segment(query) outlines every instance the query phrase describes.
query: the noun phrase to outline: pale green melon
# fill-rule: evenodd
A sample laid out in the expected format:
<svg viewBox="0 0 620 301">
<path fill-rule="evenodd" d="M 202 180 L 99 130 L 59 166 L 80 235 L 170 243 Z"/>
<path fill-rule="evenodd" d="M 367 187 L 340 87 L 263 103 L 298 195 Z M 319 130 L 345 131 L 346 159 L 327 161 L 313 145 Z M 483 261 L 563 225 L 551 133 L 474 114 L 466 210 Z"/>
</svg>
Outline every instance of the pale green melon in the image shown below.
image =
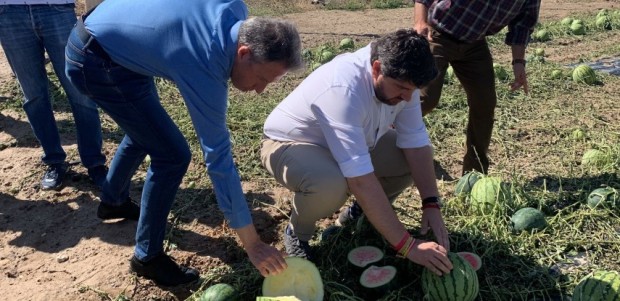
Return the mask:
<svg viewBox="0 0 620 301">
<path fill-rule="evenodd" d="M 313 263 L 305 259 L 297 257 L 286 257 L 287 269 L 276 275 L 266 277 L 263 282 L 262 293 L 265 297 L 293 296 L 305 301 L 323 301 L 324 292 L 323 283 L 318 269 Z"/>
<path fill-rule="evenodd" d="M 583 23 L 577 23 L 573 22 L 570 27 L 571 31 L 572 34 L 577 35 L 585 35 L 586 33 L 586 29 Z"/>
</svg>

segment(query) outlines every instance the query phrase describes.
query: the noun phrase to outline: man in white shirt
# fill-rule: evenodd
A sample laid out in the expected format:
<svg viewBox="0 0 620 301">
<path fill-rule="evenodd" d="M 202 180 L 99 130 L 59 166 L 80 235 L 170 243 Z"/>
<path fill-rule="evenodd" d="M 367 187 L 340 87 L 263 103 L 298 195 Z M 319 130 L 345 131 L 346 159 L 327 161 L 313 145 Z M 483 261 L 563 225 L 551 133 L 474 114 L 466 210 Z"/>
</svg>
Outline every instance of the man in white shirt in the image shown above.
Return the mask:
<svg viewBox="0 0 620 301">
<path fill-rule="evenodd" d="M 370 222 L 400 254 L 440 275 L 449 272 L 452 266 L 446 255 L 449 248 L 448 234 L 441 214 L 433 162 L 432 146 L 422 118 L 418 89 L 433 80 L 438 74 L 427 40 L 410 29 L 402 29 L 384 36 L 358 51 L 341 55 L 313 72 L 282 102 L 274 109 L 265 122 L 261 153 L 261 162 L 277 181 L 295 193 L 290 222 L 285 231 L 284 239 L 287 255 L 311 258 L 308 242 L 314 233 L 316 221 L 332 214 L 344 204 L 351 193 L 357 201 L 342 212 L 337 223 L 357 218 L 363 211 Z M 431 228 L 439 243 L 413 239 L 398 218 L 391 205 L 391 201 L 414 182 L 423 200 L 422 233 Z"/>
</svg>

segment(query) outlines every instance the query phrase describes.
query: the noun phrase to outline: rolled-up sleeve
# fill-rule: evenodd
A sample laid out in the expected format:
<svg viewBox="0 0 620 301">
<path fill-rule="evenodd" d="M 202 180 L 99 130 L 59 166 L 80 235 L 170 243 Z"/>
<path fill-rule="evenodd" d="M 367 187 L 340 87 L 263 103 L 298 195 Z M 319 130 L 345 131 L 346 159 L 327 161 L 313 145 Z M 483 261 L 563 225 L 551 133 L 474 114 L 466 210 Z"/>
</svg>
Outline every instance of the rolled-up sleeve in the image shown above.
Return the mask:
<svg viewBox="0 0 620 301">
<path fill-rule="evenodd" d="M 525 45 L 529 43 L 531 34 L 533 31 L 538 21 L 540 6 L 540 0 L 527 0 L 524 4 L 520 13 L 509 23 L 508 28 L 509 30 L 504 41 L 508 45 Z"/>
<path fill-rule="evenodd" d="M 223 81 L 214 79 L 208 80 L 203 76 L 195 76 L 176 82 L 184 98 L 198 137 L 203 152 L 208 174 L 212 182 L 219 207 L 232 228 L 241 228 L 253 222 L 241 184 L 240 177 L 234 164 L 231 147 L 230 134 L 226 122 L 228 84 Z"/>
<path fill-rule="evenodd" d="M 396 143 L 398 148 L 417 148 L 429 145 L 431 144 L 430 138 L 423 120 L 422 115 L 420 101 L 420 93 L 417 89 L 413 94 L 411 100 L 396 117 L 394 124 L 397 134 L 397 139 Z"/>
<path fill-rule="evenodd" d="M 426 7 L 430 7 L 430 6 L 433 2 L 435 0 L 415 0 L 415 3 L 418 4 L 418 3 L 421 4 L 425 5 Z"/>
</svg>

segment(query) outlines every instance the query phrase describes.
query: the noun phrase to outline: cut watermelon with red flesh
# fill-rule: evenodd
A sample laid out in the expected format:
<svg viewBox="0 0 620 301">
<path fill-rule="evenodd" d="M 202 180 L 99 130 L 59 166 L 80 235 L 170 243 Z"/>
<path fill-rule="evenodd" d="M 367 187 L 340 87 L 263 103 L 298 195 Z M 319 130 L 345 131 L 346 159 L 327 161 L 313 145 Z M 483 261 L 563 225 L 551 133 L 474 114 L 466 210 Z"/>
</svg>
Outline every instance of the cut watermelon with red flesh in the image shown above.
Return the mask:
<svg viewBox="0 0 620 301">
<path fill-rule="evenodd" d="M 464 259 L 471 265 L 474 270 L 474 271 L 478 271 L 481 267 L 482 263 L 481 259 L 477 254 L 469 252 L 458 252 L 457 254 Z"/>
<path fill-rule="evenodd" d="M 376 262 L 382 259 L 384 254 L 379 248 L 372 246 L 361 246 L 356 248 L 355 248 L 348 253 L 347 258 L 350 263 L 358 267 L 366 267 L 368 264 Z"/>
</svg>

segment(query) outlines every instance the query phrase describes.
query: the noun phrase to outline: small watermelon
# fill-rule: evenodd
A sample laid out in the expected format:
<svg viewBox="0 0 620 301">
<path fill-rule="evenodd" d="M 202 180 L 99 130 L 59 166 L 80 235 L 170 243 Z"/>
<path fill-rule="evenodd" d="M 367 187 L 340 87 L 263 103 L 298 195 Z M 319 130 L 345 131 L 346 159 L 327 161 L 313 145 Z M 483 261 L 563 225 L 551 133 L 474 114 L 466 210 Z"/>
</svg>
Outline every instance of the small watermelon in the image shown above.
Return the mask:
<svg viewBox="0 0 620 301">
<path fill-rule="evenodd" d="M 592 85 L 596 83 L 597 81 L 597 77 L 595 72 L 590 66 L 583 64 L 578 66 L 573 70 L 572 75 L 573 81 L 580 83 L 584 83 L 588 85 Z"/>
<path fill-rule="evenodd" d="M 561 70 L 557 69 L 556 69 L 551 72 L 551 78 L 554 79 L 562 79 L 563 77 L 563 72 Z"/>
<path fill-rule="evenodd" d="M 460 256 L 464 259 L 471 265 L 474 270 L 474 271 L 478 271 L 481 267 L 482 263 L 481 259 L 477 254 L 469 252 L 459 252 L 456 254 Z"/>
<path fill-rule="evenodd" d="M 598 12 L 596 17 L 599 18 L 605 16 L 609 16 L 609 10 L 605 8 L 602 9 Z"/>
<path fill-rule="evenodd" d="M 305 301 L 323 301 L 324 292 L 323 283 L 318 269 L 313 263 L 305 259 L 298 257 L 286 257 L 285 260 L 288 266 L 286 270 L 276 275 L 266 277 L 263 282 L 262 291 L 264 297 L 294 296 Z"/>
<path fill-rule="evenodd" d="M 588 196 L 587 203 L 590 208 L 620 208 L 620 192 L 612 187 L 605 187 L 603 188 L 598 188 L 592 191 Z"/>
<path fill-rule="evenodd" d="M 422 274 L 422 288 L 428 301 L 471 301 L 475 300 L 479 292 L 479 286 L 477 274 L 467 260 L 454 253 L 448 253 L 448 257 L 452 263 L 453 268 L 449 274 L 439 276 L 425 268 Z"/>
<path fill-rule="evenodd" d="M 595 149 L 588 149 L 582 157 L 581 164 L 585 166 L 591 166 L 599 168 L 603 168 L 608 165 L 610 160 L 610 156 L 605 152 L 601 150 Z"/>
<path fill-rule="evenodd" d="M 571 132 L 571 138 L 574 140 L 583 140 L 585 136 L 585 134 L 583 130 L 579 128 L 577 128 Z"/>
<path fill-rule="evenodd" d="M 534 38 L 536 41 L 543 42 L 548 41 L 551 39 L 550 35 L 548 31 L 544 29 L 540 29 L 534 33 Z"/>
<path fill-rule="evenodd" d="M 332 51 L 328 50 L 323 50 L 325 51 L 321 52 L 320 59 L 319 58 L 320 63 L 324 64 L 332 60 L 335 56 L 335 55 Z"/>
<path fill-rule="evenodd" d="M 350 38 L 345 38 L 340 41 L 339 48 L 342 50 L 350 50 L 354 48 L 354 41 Z"/>
<path fill-rule="evenodd" d="M 368 300 L 376 300 L 396 286 L 396 281 L 397 269 L 393 266 L 389 265 L 385 266 L 376 266 L 372 265 L 364 270 L 360 276 L 359 281 L 364 290 L 363 292 L 367 299 Z"/>
<path fill-rule="evenodd" d="M 202 293 L 199 300 L 202 301 L 235 301 L 240 300 L 239 294 L 236 289 L 232 286 L 228 284 L 223 283 L 219 283 L 211 286 Z"/>
<path fill-rule="evenodd" d="M 595 22 L 596 27 L 602 29 L 606 30 L 610 30 L 612 29 L 612 25 L 611 18 L 608 16 L 600 16 L 602 17 L 597 17 L 597 18 Z"/>
<path fill-rule="evenodd" d="M 572 34 L 577 35 L 584 35 L 586 34 L 586 30 L 584 25 L 582 24 L 584 23 L 575 23 L 575 21 L 574 20 L 570 27 Z"/>
<path fill-rule="evenodd" d="M 538 56 L 544 57 L 545 55 L 545 50 L 542 48 L 536 48 L 535 51 L 535 55 Z"/>
<path fill-rule="evenodd" d="M 566 18 L 562 19 L 561 24 L 565 26 L 570 26 L 573 22 L 573 18 L 569 17 L 564 17 Z"/>
<path fill-rule="evenodd" d="M 294 296 L 284 296 L 272 297 L 258 296 L 257 298 L 256 296 L 256 301 L 303 301 Z"/>
<path fill-rule="evenodd" d="M 384 254 L 379 248 L 372 246 L 362 246 L 355 248 L 350 251 L 347 256 L 348 261 L 355 266 L 361 268 L 365 267 L 369 264 L 374 263 L 382 259 Z"/>
<path fill-rule="evenodd" d="M 458 195 L 469 195 L 473 187 L 478 180 L 483 176 L 480 172 L 474 171 L 470 172 L 469 172 L 460 178 L 455 188 L 455 194 Z"/>
<path fill-rule="evenodd" d="M 539 230 L 543 230 L 547 225 L 546 221 L 545 216 L 541 211 L 535 208 L 527 207 L 518 210 L 510 219 L 510 226 L 515 232 L 528 231 Z"/>
<path fill-rule="evenodd" d="M 511 201 L 512 197 L 509 187 L 501 182 L 500 178 L 492 177 L 483 177 L 474 184 L 471 193 L 471 198 L 470 198 L 472 209 L 481 214 L 490 214 L 502 208 Z"/>
<path fill-rule="evenodd" d="M 620 273 L 613 271 L 595 271 L 582 279 L 573 291 L 572 301 L 616 301 L 620 300 Z"/>
</svg>

